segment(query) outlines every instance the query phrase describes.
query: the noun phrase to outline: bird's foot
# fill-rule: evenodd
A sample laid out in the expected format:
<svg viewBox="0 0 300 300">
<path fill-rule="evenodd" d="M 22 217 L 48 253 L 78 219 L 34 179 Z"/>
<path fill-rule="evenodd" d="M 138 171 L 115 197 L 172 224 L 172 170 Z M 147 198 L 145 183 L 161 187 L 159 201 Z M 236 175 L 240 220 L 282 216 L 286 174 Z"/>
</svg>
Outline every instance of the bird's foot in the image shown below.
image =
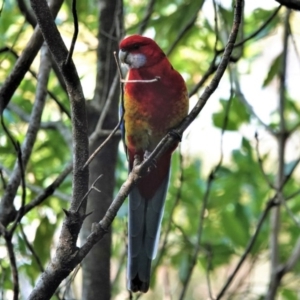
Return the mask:
<svg viewBox="0 0 300 300">
<path fill-rule="evenodd" d="M 178 130 L 172 129 L 169 131 L 169 135 L 173 136 L 172 137 L 180 142 L 182 141 L 182 134 L 177 131 Z"/>
<path fill-rule="evenodd" d="M 157 168 L 157 163 L 156 159 L 152 159 L 149 167 L 148 168 L 147 172 L 150 172 L 153 168 Z M 149 157 L 151 153 L 150 151 L 146 150 L 144 153 L 144 160 L 147 160 Z"/>
</svg>

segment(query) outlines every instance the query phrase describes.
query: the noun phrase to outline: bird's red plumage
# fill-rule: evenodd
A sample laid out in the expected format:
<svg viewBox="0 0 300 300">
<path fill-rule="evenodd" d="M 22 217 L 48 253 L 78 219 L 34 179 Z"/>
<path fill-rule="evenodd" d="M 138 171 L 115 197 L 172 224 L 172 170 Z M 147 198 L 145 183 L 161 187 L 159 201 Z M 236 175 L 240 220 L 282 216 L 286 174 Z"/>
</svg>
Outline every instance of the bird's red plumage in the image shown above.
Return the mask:
<svg viewBox="0 0 300 300">
<path fill-rule="evenodd" d="M 162 51 L 153 40 L 135 35 L 122 41 L 120 45 L 120 49 L 127 49 L 131 53 L 142 53 L 147 59 L 145 65 L 139 68 L 130 68 L 128 76 L 128 81 L 135 80 L 150 80 L 158 78 L 156 82 L 150 82 L 126 83 L 124 101 L 125 141 L 129 153 L 130 165 L 136 153 L 151 152 L 166 133 L 180 123 L 187 113 L 188 107 L 188 100 L 187 93 L 184 81 L 181 76 L 172 66 Z M 152 170 L 160 177 L 167 172 L 161 168 L 169 168 L 169 164 L 163 163 L 161 167 L 157 162 L 157 169 Z M 151 176 L 146 176 L 147 180 L 150 181 L 152 176 L 153 186 L 154 190 L 159 183 L 154 174 Z M 144 187 L 148 184 L 139 184 L 144 195 L 148 189 Z M 171 154 L 167 154 L 159 161 L 169 160 Z M 144 45 L 135 50 L 135 46 L 139 44 Z"/>
</svg>

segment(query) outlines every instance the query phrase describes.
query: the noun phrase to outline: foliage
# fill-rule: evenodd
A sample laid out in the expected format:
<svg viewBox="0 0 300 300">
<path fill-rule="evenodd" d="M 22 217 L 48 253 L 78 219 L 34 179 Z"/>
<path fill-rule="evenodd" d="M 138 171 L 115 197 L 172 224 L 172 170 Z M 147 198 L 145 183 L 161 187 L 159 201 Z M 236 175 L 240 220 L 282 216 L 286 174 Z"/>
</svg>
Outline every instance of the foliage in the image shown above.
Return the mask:
<svg viewBox="0 0 300 300">
<path fill-rule="evenodd" d="M 212 123 L 207 132 L 199 130 L 201 126 L 201 115 L 191 130 L 197 131 L 198 140 L 183 139 L 183 143 L 190 144 L 195 151 L 184 150 L 175 152 L 172 163 L 172 172 L 162 227 L 160 250 L 155 262 L 152 290 L 141 299 L 160 299 L 169 292 L 175 297 L 179 295 L 189 273 L 200 233 L 200 248 L 185 299 L 203 299 L 208 297 L 207 272 L 211 278 L 212 294 L 217 295 L 245 250 L 255 231 L 268 202 L 281 187 L 278 178 L 289 178 L 282 188 L 282 198 L 279 223 L 280 230 L 277 234 L 280 264 L 285 265 L 298 247 L 300 198 L 298 172 L 293 172 L 299 161 L 296 151 L 299 147 L 296 141 L 299 130 L 299 105 L 286 75 L 286 82 L 280 81 L 283 73 L 290 74 L 291 63 L 283 71 L 283 58 L 286 53 L 281 49 L 282 41 L 280 34 L 284 29 L 286 9 L 282 8 L 270 23 L 234 53 L 237 57 L 219 87 L 221 92 L 210 110 Z M 146 30 L 167 53 L 171 48 L 170 59 L 175 69 L 182 73 L 191 91 L 207 71 L 211 62 L 215 59 L 217 65 L 221 59 L 217 50 L 225 46 L 233 16 L 233 7 L 217 3 L 217 28 L 214 19 L 214 10 L 211 2 L 184 0 L 169 1 L 157 0 Z M 71 132 L 68 98 L 55 73 L 51 72 L 47 90 L 56 96 L 48 95 L 42 117 L 42 124 L 26 169 L 26 205 L 55 180 L 72 158 L 70 146 Z M 24 216 L 14 235 L 13 240 L 20 280 L 21 299 L 25 299 L 49 260 L 54 249 L 64 216 L 62 209 L 67 209 L 72 189 L 69 175 L 52 196 Z M 272 249 L 268 241 L 274 226 L 270 218 L 266 218 L 253 247 L 249 250 L 246 261 L 224 298 L 240 300 L 241 292 L 246 299 L 261 299 L 268 291 L 269 276 L 264 262 L 270 263 L 268 254 Z M 15 1 L 5 0 L 0 17 L 0 39 L 1 43 L 0 62 L 0 82 L 4 82 L 15 65 L 16 58 L 8 47 L 20 55 L 33 31 L 19 10 Z M 85 80 L 86 76 L 96 74 L 95 43 L 86 36 L 97 36 L 98 28 L 97 9 L 98 1 L 78 1 L 78 13 L 80 29 L 74 60 L 82 79 L 84 92 L 91 95 L 92 84 Z M 32 72 L 37 73 L 40 59 L 36 59 L 14 95 L 10 104 L 3 114 L 3 120 L 15 140 L 23 144 L 28 127 L 28 121 L 35 99 L 37 80 Z M 113 298 L 124 294 L 126 261 L 121 259 L 126 251 L 127 208 L 124 204 L 113 224 L 113 244 L 111 260 L 113 267 Z M 0 162 L 2 178 L 1 195 L 16 163 L 15 150 L 8 136 L 2 132 L 0 139 Z M 124 0 L 124 20 L 127 34 L 136 33 L 147 12 L 145 2 Z M 10 264 L 4 240 L 0 236 L 0 289 L 4 299 L 9 299 L 13 288 Z M 245 13 L 241 41 L 265 23 L 275 8 L 263 9 L 259 7 Z M 280 299 L 298 299 L 300 264 L 296 262 L 280 284 L 278 292 Z M 73 33 L 72 1 L 65 1 L 55 23 L 68 44 Z M 126 157 L 120 146 L 116 180 L 115 193 L 127 177 Z M 300 42 L 293 36 L 299 15 L 295 12 L 290 16 L 289 30 L 288 58 Z M 223 149 L 206 149 L 206 142 L 216 131 L 223 140 Z M 267 55 L 264 49 L 271 42 L 275 44 L 278 51 L 267 64 L 261 62 Z M 284 174 L 280 174 L 280 160 L 273 148 L 284 149 Z M 259 284 L 253 274 L 261 269 L 266 274 L 262 289 L 258 289 Z M 199 227 L 201 209 L 207 192 L 208 198 L 201 234 Z M 265 99 L 259 92 L 248 88 L 252 85 L 271 92 L 273 99 Z M 282 84 L 286 84 L 283 95 L 284 106 L 278 108 L 276 99 Z M 209 157 L 212 152 L 222 159 L 219 166 Z M 256 97 L 261 97 L 260 101 L 270 101 L 271 105 L 257 105 Z M 250 104 L 253 98 L 253 111 L 242 99 L 243 91 L 246 99 Z M 251 78 L 252 72 L 256 74 L 258 69 L 262 75 L 261 79 Z M 20 208 L 22 192 L 20 187 L 16 199 Z M 239 147 L 233 147 L 229 144 L 234 140 L 239 140 Z M 285 143 L 280 143 L 280 134 L 285 134 Z M 39 258 L 40 266 L 33 254 L 31 246 Z M 248 132 L 258 131 L 258 139 Z M 185 32 L 177 44 L 178 33 Z M 285 125 L 285 132 L 281 132 L 282 121 Z M 237 81 L 244 90 L 239 92 Z M 66 291 L 62 284 L 60 292 Z"/>
</svg>

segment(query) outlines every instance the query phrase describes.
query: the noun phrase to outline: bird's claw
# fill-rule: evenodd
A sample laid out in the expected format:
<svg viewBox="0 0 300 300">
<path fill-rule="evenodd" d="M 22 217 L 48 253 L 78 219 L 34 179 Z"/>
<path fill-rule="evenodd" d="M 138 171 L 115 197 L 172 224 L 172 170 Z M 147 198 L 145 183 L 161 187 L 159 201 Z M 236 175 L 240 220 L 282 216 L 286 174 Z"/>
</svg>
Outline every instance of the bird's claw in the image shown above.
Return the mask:
<svg viewBox="0 0 300 300">
<path fill-rule="evenodd" d="M 156 159 L 152 159 L 150 163 L 150 166 L 149 166 L 147 171 L 150 172 L 153 168 L 157 168 L 157 163 Z M 146 150 L 144 153 L 144 160 L 147 160 L 149 157 L 151 153 L 152 152 L 150 152 Z"/>
<path fill-rule="evenodd" d="M 172 129 L 169 131 L 169 135 L 170 135 L 176 139 L 180 142 L 182 141 L 182 134 L 175 130 L 176 129 Z"/>
</svg>

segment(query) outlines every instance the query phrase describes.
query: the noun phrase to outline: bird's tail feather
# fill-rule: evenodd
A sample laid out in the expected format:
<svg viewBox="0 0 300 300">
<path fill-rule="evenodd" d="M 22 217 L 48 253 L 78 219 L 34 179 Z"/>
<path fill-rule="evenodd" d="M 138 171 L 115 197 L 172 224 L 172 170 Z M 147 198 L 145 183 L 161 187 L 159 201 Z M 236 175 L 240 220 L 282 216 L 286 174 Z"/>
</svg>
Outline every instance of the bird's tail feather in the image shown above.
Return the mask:
<svg viewBox="0 0 300 300">
<path fill-rule="evenodd" d="M 153 196 L 149 200 L 142 197 L 139 191 L 138 186 L 134 187 L 129 196 L 129 201 L 128 244 L 128 266 L 127 271 L 128 285 L 128 289 L 134 292 L 139 291 L 145 292 L 149 289 L 151 265 L 151 261 L 155 258 L 157 251 L 160 233 L 161 222 L 164 208 L 164 204 L 169 180 L 169 171 L 161 184 Z"/>
</svg>

